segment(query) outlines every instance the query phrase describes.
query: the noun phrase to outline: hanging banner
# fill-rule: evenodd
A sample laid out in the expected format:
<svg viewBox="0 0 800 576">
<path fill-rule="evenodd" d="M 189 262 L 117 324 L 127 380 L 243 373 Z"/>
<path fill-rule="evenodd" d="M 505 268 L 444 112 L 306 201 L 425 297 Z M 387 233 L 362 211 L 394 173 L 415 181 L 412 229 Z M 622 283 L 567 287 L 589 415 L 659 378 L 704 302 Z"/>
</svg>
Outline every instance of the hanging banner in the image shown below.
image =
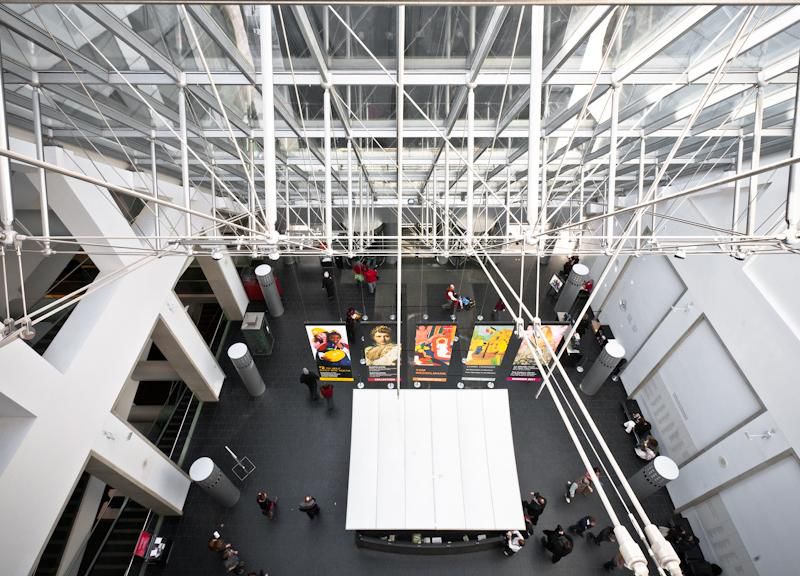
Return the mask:
<svg viewBox="0 0 800 576">
<path fill-rule="evenodd" d="M 497 374 L 497 368 L 501 366 L 513 332 L 514 325 L 485 325 L 475 325 L 465 363 L 465 367 L 463 380 L 484 381 L 495 381 Z"/>
<path fill-rule="evenodd" d="M 315 359 L 321 380 L 326 381 L 353 381 L 350 347 L 345 325 L 306 324 L 306 330 L 310 347 Z"/>
<path fill-rule="evenodd" d="M 397 367 L 401 357 L 401 345 L 397 342 L 396 324 L 378 323 L 362 323 L 359 327 L 361 335 L 360 339 L 362 343 L 362 353 L 368 372 L 367 381 L 375 383 L 397 381 Z"/>
<path fill-rule="evenodd" d="M 524 341 L 520 339 L 520 346 L 516 355 L 511 372 L 507 380 L 512 381 L 525 381 L 542 382 L 542 377 L 538 369 L 532 353 L 529 347 Z M 570 324 L 542 324 L 541 330 L 553 350 L 557 351 L 564 336 L 570 329 Z M 531 337 L 531 341 L 539 350 L 541 363 L 544 368 L 551 362 L 552 358 L 544 342 L 540 339 L 533 338 L 533 325 L 526 328 L 526 334 Z"/>
<path fill-rule="evenodd" d="M 456 333 L 456 325 L 452 324 L 432 325 L 421 324 L 416 327 L 414 357 L 415 371 L 413 381 L 436 382 L 446 382 L 448 370 L 452 354 L 453 343 Z"/>
</svg>

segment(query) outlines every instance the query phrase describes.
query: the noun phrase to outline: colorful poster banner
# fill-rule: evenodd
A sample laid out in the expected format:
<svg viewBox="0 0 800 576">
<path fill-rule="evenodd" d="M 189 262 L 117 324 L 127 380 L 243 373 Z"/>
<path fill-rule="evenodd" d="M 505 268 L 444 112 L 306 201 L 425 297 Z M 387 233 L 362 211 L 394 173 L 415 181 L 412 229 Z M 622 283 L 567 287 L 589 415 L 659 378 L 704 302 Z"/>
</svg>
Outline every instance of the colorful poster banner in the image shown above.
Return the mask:
<svg viewBox="0 0 800 576">
<path fill-rule="evenodd" d="M 452 354 L 453 343 L 456 333 L 456 325 L 452 324 L 432 325 L 421 324 L 416 327 L 414 356 L 415 372 L 412 380 L 430 382 L 446 382 L 448 370 Z"/>
<path fill-rule="evenodd" d="M 485 325 L 475 325 L 465 363 L 464 380 L 495 381 L 497 374 L 497 368 L 501 366 L 513 332 L 513 325 Z"/>
<path fill-rule="evenodd" d="M 398 343 L 395 324 L 385 323 L 362 323 L 360 327 L 363 356 L 368 373 L 367 381 L 376 383 L 397 381 L 397 367 L 401 357 L 401 345 Z"/>
<path fill-rule="evenodd" d="M 540 382 L 542 378 L 534 360 L 533 354 L 528 346 L 524 341 L 520 340 L 520 346 L 515 358 L 511 372 L 507 380 L 512 381 L 527 381 Z M 570 329 L 570 324 L 542 324 L 541 330 L 553 350 L 557 351 L 564 336 Z M 541 363 L 544 368 L 551 362 L 552 358 L 544 342 L 540 339 L 533 338 L 533 326 L 528 326 L 526 333 L 539 350 Z"/>
<path fill-rule="evenodd" d="M 306 330 L 312 353 L 315 359 L 321 380 L 326 381 L 353 381 L 351 354 L 345 325 L 313 324 L 306 324 Z"/>
</svg>

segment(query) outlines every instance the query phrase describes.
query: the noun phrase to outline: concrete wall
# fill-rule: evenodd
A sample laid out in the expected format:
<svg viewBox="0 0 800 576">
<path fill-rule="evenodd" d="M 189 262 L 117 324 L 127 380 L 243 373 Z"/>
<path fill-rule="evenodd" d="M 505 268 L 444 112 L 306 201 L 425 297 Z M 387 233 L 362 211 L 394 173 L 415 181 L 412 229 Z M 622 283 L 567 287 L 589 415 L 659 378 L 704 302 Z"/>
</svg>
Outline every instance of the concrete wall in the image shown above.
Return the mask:
<svg viewBox="0 0 800 576">
<path fill-rule="evenodd" d="M 723 256 L 691 256 L 684 260 L 661 256 L 620 259 L 605 286 L 599 287 L 595 306 L 628 350 L 628 364 L 621 376 L 628 393 L 639 401 L 652 423 L 663 450 L 681 464 L 681 476 L 668 487 L 676 506 L 686 514 L 703 539 L 703 550 L 729 573 L 769 576 L 797 573 L 789 534 L 800 510 L 796 489 L 800 484 L 800 466 L 796 457 L 800 443 L 800 421 L 796 413 L 800 398 L 795 361 L 800 351 L 800 310 L 797 288 L 800 277 L 800 255 L 752 255 L 744 262 Z M 684 219 L 730 229 L 732 186 L 683 199 L 658 210 Z M 758 234 L 782 230 L 788 170 L 779 170 L 762 179 L 758 200 Z M 673 221 L 658 221 L 661 234 L 711 235 L 709 231 Z M 608 258 L 599 257 L 589 262 L 597 279 Z M 740 231 L 747 215 L 737 214 Z M 762 159 L 766 163 L 778 160 L 778 156 Z M 769 439 L 754 436 L 769 432 Z"/>
</svg>

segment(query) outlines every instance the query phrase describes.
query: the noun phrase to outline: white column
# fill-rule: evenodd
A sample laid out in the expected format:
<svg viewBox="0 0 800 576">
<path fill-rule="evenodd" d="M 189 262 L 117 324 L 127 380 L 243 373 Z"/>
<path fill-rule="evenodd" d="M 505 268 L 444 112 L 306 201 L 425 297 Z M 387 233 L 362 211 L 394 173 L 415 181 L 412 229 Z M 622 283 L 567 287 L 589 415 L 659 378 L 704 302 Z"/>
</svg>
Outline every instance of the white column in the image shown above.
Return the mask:
<svg viewBox="0 0 800 576">
<path fill-rule="evenodd" d="M 787 243 L 794 245 L 800 242 L 800 164 L 796 163 L 790 166 L 786 213 L 787 233 Z M 796 82 L 792 139 L 792 147 L 791 156 L 797 156 L 800 152 L 800 74 L 799 74 Z"/>
<path fill-rule="evenodd" d="M 737 179 L 734 184 L 733 210 L 731 228 L 732 232 L 736 232 L 738 228 L 738 221 L 740 210 L 741 192 L 744 179 Z M 737 151 L 736 172 L 740 174 L 743 170 L 744 150 L 744 139 L 743 132 L 740 128 L 739 133 Z"/>
<path fill-rule="evenodd" d="M 403 221 L 403 142 L 404 108 L 404 63 L 405 41 L 405 6 L 400 4 L 397 8 L 397 87 L 396 91 L 397 129 L 397 226 L 398 242 L 397 240 L 396 301 L 397 329 L 398 335 L 402 334 L 402 251 Z M 401 362 L 397 362 L 396 377 L 397 393 L 399 396 L 401 384 Z"/>
<path fill-rule="evenodd" d="M 5 156 L 0 156 L 0 223 L 2 226 L 4 235 L 3 242 L 7 245 L 13 245 L 15 235 L 13 230 L 14 214 L 14 209 L 12 197 L 10 176 L 9 159 Z M 0 148 L 8 150 L 9 146 L 7 124 L 5 109 L 5 96 L 3 76 L 2 70 L 0 70 Z"/>
<path fill-rule="evenodd" d="M 449 190 L 450 184 L 450 144 L 445 141 L 444 157 L 445 155 L 444 166 L 444 180 L 443 184 L 444 200 L 444 254 L 449 257 L 450 216 L 450 211 L 449 200 L 450 194 Z"/>
<path fill-rule="evenodd" d="M 260 42 L 262 77 L 261 83 L 263 135 L 263 157 L 265 188 L 265 196 L 264 207 L 267 232 L 272 240 L 276 237 L 277 206 L 277 183 L 275 149 L 275 129 L 273 83 L 272 38 L 272 5 L 266 4 L 260 6 Z"/>
<path fill-rule="evenodd" d="M 187 112 L 186 107 L 186 97 L 185 74 L 182 74 L 179 86 L 179 113 L 180 135 L 181 141 L 180 145 L 181 163 L 181 178 L 183 193 L 184 206 L 188 211 L 191 207 L 191 196 L 189 175 L 188 154 Z M 191 215 L 187 212 L 184 220 L 186 237 L 192 237 Z"/>
<path fill-rule="evenodd" d="M 231 257 L 227 255 L 218 260 L 211 256 L 197 256 L 198 262 L 227 319 L 233 321 L 241 321 L 248 305 L 249 301 L 236 268 Z"/>
<path fill-rule="evenodd" d="M 613 213 L 615 209 L 616 172 L 617 168 L 618 153 L 617 148 L 617 139 L 619 112 L 619 93 L 621 90 L 621 86 L 613 85 L 611 91 L 611 116 L 609 146 L 609 168 L 607 194 L 607 214 Z M 606 219 L 606 248 L 611 250 L 614 234 L 614 218 L 610 217 Z"/>
<path fill-rule="evenodd" d="M 36 149 L 36 158 L 39 160 L 44 160 L 44 155 L 40 100 L 41 90 L 38 83 L 33 86 L 32 101 L 34 128 L 33 126 Z M 49 213 L 48 204 L 47 185 L 45 169 L 41 167 L 37 169 L 39 185 L 40 208 L 42 228 L 42 236 L 48 238 L 50 234 Z M 45 239 L 43 243 L 44 247 L 43 251 L 45 255 L 50 255 L 51 251 L 50 240 Z"/>
<path fill-rule="evenodd" d="M 473 172 L 474 158 L 474 84 L 469 84 L 467 98 L 467 139 L 466 162 L 467 175 L 466 183 L 467 187 L 466 194 L 466 222 L 465 239 L 467 248 L 471 248 L 473 243 L 474 225 L 474 176 Z"/>
<path fill-rule="evenodd" d="M 530 90 L 528 148 L 528 184 L 526 214 L 529 230 L 532 233 L 538 219 L 539 199 L 539 189 L 538 182 L 541 126 L 542 87 L 543 37 L 544 15 L 544 6 L 531 6 L 532 23 L 531 28 Z"/>
<path fill-rule="evenodd" d="M 325 222 L 325 235 L 327 248 L 330 254 L 333 250 L 333 225 L 331 161 L 331 112 L 330 89 L 330 85 L 324 85 L 323 102 L 324 128 L 324 166 Z"/>
<path fill-rule="evenodd" d="M 201 401 L 217 401 L 225 376 L 217 361 L 195 325 L 186 312 L 183 305 L 174 293 L 168 296 L 152 334 L 153 341 L 179 374 L 186 385 Z"/>
<path fill-rule="evenodd" d="M 764 104 L 764 91 L 763 86 L 759 85 L 756 94 L 756 98 L 753 131 L 753 146 L 751 160 L 751 170 L 757 169 L 760 164 L 760 157 L 762 133 L 762 128 Z M 755 234 L 757 213 L 756 208 L 757 200 L 759 175 L 753 175 L 750 179 L 750 183 L 748 199 L 747 214 L 746 234 L 751 235 Z"/>
<path fill-rule="evenodd" d="M 353 255 L 353 201 L 352 178 L 352 142 L 348 137 L 347 144 L 347 228 L 348 250 L 349 255 Z"/>
<path fill-rule="evenodd" d="M 158 178 L 156 148 L 156 139 L 155 130 L 151 131 L 150 144 L 151 180 L 153 198 L 157 200 L 159 196 L 158 191 Z M 152 208 L 153 208 L 155 232 L 156 239 L 153 244 L 156 249 L 160 250 L 161 246 L 160 215 L 160 205 L 154 202 Z M 214 190 L 214 182 L 212 177 L 212 203 L 214 200 L 213 196 Z M 213 225 L 213 235 L 216 235 L 216 224 Z M 215 216 L 213 209 L 212 216 Z"/>
<path fill-rule="evenodd" d="M 638 177 L 637 203 L 642 203 L 643 201 L 645 192 L 644 187 L 645 161 L 646 143 L 644 132 L 643 130 L 640 139 L 640 153 Z M 636 236 L 635 245 L 637 253 L 641 249 L 642 223 L 642 219 L 644 215 L 644 210 L 637 218 L 636 223 Z"/>
</svg>

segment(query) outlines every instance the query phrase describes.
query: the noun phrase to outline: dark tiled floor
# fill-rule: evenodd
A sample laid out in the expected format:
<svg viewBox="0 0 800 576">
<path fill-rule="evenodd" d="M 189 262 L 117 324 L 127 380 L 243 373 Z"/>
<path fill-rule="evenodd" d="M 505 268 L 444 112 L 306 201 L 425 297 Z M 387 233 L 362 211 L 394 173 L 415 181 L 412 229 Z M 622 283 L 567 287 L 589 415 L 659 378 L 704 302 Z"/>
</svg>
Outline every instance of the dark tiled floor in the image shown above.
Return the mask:
<svg viewBox="0 0 800 576">
<path fill-rule="evenodd" d="M 293 267 L 279 263 L 277 273 L 284 290 L 285 316 L 270 320 L 277 341 L 273 356 L 258 362 L 268 386 L 264 396 L 251 400 L 227 361 L 222 364 L 229 376 L 218 404 L 204 405 L 186 464 L 200 456 L 210 456 L 228 471 L 233 463 L 223 447 L 230 446 L 238 455 L 250 457 L 258 469 L 241 484 L 242 498 L 235 507 L 226 510 L 216 505 L 196 486 L 190 490 L 183 519 L 166 521 L 161 535 L 174 536 L 174 546 L 166 569 L 149 569 L 167 576 L 200 576 L 224 573 L 220 560 L 205 547 L 210 534 L 218 525 L 224 537 L 235 544 L 249 567 L 274 575 L 475 574 L 585 574 L 602 573 L 602 564 L 616 552 L 608 543 L 599 548 L 577 539 L 575 553 L 553 566 L 537 541 L 542 529 L 560 523 L 566 527 L 585 514 L 594 514 L 604 526 L 606 517 L 596 494 L 567 505 L 562 496 L 566 481 L 580 476 L 583 468 L 547 392 L 535 401 L 533 385 L 514 383 L 508 387 L 519 480 L 523 493 L 539 489 L 550 501 L 537 529 L 537 536 L 517 555 L 507 560 L 498 550 L 458 556 L 406 556 L 361 550 L 355 547 L 353 534 L 344 530 L 347 496 L 352 385 L 337 384 L 335 412 L 327 414 L 322 401 L 309 403 L 307 391 L 297 380 L 302 367 L 311 364 L 302 324 L 307 321 L 335 321 L 350 304 L 366 312 L 374 319 L 387 319 L 395 307 L 394 269 L 383 269 L 376 298 L 361 292 L 348 272 L 337 272 L 337 301 L 329 304 L 320 283 L 321 271 L 317 260 L 306 260 Z M 478 265 L 455 271 L 411 259 L 403 264 L 405 304 L 412 323 L 426 310 L 434 321 L 448 319 L 440 309 L 444 287 L 452 281 L 479 300 L 475 310 L 458 315 L 459 332 L 467 335 L 478 313 L 488 317 L 497 298 Z M 632 452 L 632 439 L 623 432 L 620 402 L 625 398 L 621 384 L 608 383 L 595 397 L 583 398 L 626 474 L 631 474 L 641 466 Z M 656 524 L 668 521 L 672 505 L 664 491 L 643 501 Z M 280 497 L 279 510 L 273 522 L 262 517 L 254 500 L 260 488 Z M 295 509 L 303 494 L 315 494 L 322 508 L 322 515 L 313 522 Z M 505 258 L 501 266 L 513 287 L 519 283 L 519 258 Z M 536 270 L 529 260 L 525 266 L 526 302 L 534 302 Z M 546 281 L 561 261 L 554 261 L 540 273 L 542 302 L 546 302 Z M 598 353 L 597 346 L 586 338 L 588 362 Z M 550 302 L 539 312 L 546 321 L 554 316 Z M 627 516 L 612 491 L 608 490 L 621 518 Z M 581 376 L 572 370 L 570 375 L 578 385 Z"/>
</svg>

